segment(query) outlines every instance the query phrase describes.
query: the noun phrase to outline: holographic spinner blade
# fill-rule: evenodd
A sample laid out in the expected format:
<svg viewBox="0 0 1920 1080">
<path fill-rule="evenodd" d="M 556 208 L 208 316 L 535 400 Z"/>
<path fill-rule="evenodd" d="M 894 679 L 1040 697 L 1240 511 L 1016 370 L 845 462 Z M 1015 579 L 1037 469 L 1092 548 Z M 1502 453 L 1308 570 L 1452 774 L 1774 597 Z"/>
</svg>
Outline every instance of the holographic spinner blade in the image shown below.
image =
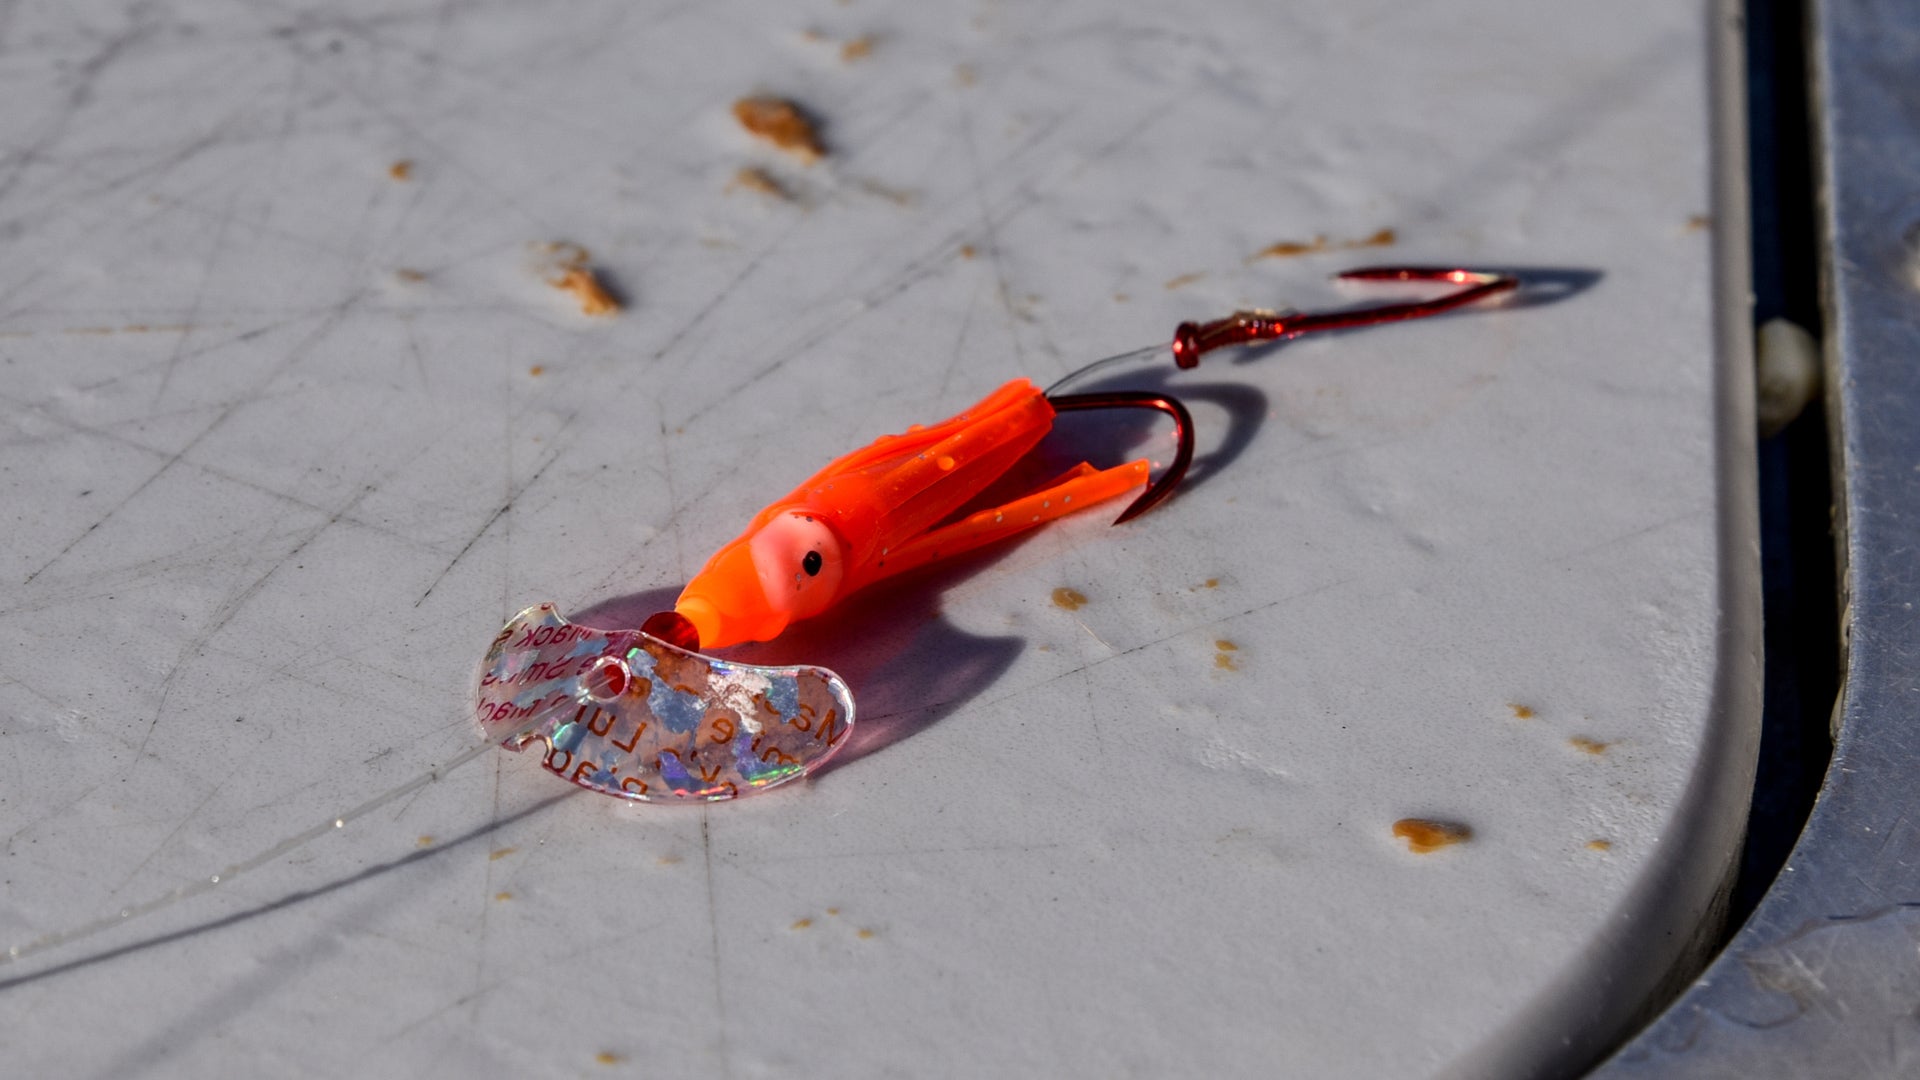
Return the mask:
<svg viewBox="0 0 1920 1080">
<path fill-rule="evenodd" d="M 617 797 L 654 802 L 718 801 L 763 790 L 808 774 L 844 743 L 855 719 L 849 687 L 832 671 L 817 667 L 765 667 L 728 661 L 685 650 L 637 630 L 600 630 L 571 624 L 549 603 L 523 610 L 498 633 L 481 665 L 475 716 L 484 735 L 516 751 L 537 740 L 545 744 L 544 768 L 582 786 Z M 568 703 L 550 718 L 524 735 L 525 721 L 539 711 Z"/>
</svg>

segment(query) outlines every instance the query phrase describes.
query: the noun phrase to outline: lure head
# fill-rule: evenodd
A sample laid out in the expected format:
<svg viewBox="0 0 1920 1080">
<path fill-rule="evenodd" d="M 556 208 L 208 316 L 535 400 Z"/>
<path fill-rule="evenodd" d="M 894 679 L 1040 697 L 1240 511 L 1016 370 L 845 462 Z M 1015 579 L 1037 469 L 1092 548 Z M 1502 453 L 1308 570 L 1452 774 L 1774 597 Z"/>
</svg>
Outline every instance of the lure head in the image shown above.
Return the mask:
<svg viewBox="0 0 1920 1080">
<path fill-rule="evenodd" d="M 781 510 L 771 515 L 761 526 L 719 551 L 686 586 L 674 608 L 697 629 L 702 648 L 715 648 L 746 641 L 766 641 L 778 635 L 790 622 L 820 614 L 837 599 L 846 574 L 847 546 L 820 515 L 804 510 Z"/>
</svg>

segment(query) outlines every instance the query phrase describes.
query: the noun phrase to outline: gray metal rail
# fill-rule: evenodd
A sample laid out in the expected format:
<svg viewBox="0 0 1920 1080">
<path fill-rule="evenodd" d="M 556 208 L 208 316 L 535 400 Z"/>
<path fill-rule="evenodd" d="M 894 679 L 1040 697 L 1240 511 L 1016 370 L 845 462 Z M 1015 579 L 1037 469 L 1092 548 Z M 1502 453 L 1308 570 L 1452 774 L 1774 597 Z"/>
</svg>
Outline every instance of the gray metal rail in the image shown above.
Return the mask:
<svg viewBox="0 0 1920 1080">
<path fill-rule="evenodd" d="M 1818 801 L 1782 874 L 1722 954 L 1661 1016 L 1593 1074 L 1608 1080 L 1650 1077 L 1920 1077 L 1920 268 L 1920 6 L 1904 0 L 1815 0 L 1811 31 L 1822 237 L 1828 397 L 1842 540 L 1845 670 L 1831 766 Z"/>
</svg>

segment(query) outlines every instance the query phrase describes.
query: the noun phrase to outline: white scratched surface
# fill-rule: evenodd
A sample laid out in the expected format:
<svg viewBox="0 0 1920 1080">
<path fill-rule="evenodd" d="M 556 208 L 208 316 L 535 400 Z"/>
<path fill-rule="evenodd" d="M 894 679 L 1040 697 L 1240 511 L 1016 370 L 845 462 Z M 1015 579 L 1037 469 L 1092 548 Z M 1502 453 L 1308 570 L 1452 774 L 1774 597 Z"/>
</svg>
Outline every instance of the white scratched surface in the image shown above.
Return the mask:
<svg viewBox="0 0 1920 1080">
<path fill-rule="evenodd" d="M 576 790 L 505 752 L 206 898 L 0 972 L 0 1053 L 17 1075 L 1521 1075 L 1579 1058 L 1616 1033 L 1695 928 L 1738 834 L 1752 717 L 1723 714 L 1715 687 L 1750 676 L 1750 642 L 1726 636 L 1718 590 L 1752 565 L 1718 530 L 1747 511 L 1719 491 L 1709 279 L 1705 15 L 1670 1 L 1273 4 L 554 3 L 0 3 L 0 837 L 0 941 L 24 940 L 174 888 L 444 760 L 464 744 L 473 666 L 503 619 L 532 602 L 644 616 L 756 510 L 828 459 L 887 431 L 947 416 L 1011 376 L 1053 377 L 1236 307 L 1356 303 L 1326 275 L 1371 261 L 1458 262 L 1574 271 L 1572 295 L 1129 375 L 1109 385 L 1166 386 L 1195 407 L 1202 460 L 1176 500 L 1119 529 L 1106 508 L 844 610 L 747 656 L 829 664 L 853 684 L 862 715 L 851 749 L 816 781 L 711 809 L 628 805 Z M 808 169 L 740 132 L 728 105 L 753 91 L 792 96 L 823 119 L 829 159 Z M 536 272 L 538 244 L 581 243 L 628 303 L 618 318 L 589 318 Z M 1469 823 L 1472 842 L 1419 857 L 1389 834 L 1408 815 Z M 1275 241 L 1358 240 L 1391 227 L 1394 247 L 1250 259 Z M 730 185 L 746 165 L 778 177 L 788 202 Z"/>
</svg>

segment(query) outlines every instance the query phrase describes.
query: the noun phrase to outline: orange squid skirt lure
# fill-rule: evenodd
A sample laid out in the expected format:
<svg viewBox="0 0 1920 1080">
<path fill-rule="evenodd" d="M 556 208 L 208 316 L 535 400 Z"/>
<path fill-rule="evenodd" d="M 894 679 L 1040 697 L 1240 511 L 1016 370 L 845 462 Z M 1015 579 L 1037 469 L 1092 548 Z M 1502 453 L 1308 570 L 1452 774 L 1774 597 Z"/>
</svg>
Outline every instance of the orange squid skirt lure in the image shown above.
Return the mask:
<svg viewBox="0 0 1920 1080">
<path fill-rule="evenodd" d="M 516 750 L 540 742 L 546 768 L 590 789 L 647 802 L 728 799 L 805 776 L 841 746 L 855 719 L 851 690 L 835 673 L 817 666 L 751 666 L 703 651 L 776 638 L 793 622 L 817 616 L 869 585 L 987 545 L 1145 486 L 1115 523 L 1126 522 L 1167 498 L 1192 459 L 1192 422 L 1183 404 L 1169 395 L 1123 391 L 1059 396 L 1016 378 L 950 419 L 881 438 L 830 463 L 754 516 L 741 534 L 714 553 L 667 611 L 651 616 L 638 630 L 598 630 L 570 624 L 551 604 L 528 608 L 498 634 L 482 662 L 475 715 L 485 736 Z M 1441 283 L 1458 287 L 1440 298 L 1315 314 L 1245 311 L 1214 322 L 1181 324 L 1172 342 L 1090 364 L 1061 383 L 1102 365 L 1168 348 L 1182 369 L 1217 348 L 1433 315 L 1517 288 L 1513 275 L 1446 268 L 1385 267 L 1346 272 L 1346 280 Z M 1175 420 L 1176 454 L 1156 482 L 1145 459 L 1102 468 L 1083 462 L 1038 489 L 986 509 L 964 511 L 1043 439 L 1063 410 L 1153 408 Z"/>
</svg>

